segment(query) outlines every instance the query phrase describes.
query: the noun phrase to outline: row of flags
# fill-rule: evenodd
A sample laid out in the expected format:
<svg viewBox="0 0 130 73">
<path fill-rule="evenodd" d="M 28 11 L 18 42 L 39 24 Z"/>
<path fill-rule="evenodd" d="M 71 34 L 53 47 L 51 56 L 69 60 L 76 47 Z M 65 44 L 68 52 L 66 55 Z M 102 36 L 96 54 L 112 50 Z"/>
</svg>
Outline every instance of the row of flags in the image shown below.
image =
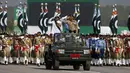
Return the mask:
<svg viewBox="0 0 130 73">
<path fill-rule="evenodd" d="M 6 33 L 7 27 L 7 7 L 8 9 L 7 5 L 7 1 L 5 1 L 5 3 L 0 2 L 0 26 L 2 33 Z M 3 4 L 4 4 L 4 5 L 3 6 Z"/>
<path fill-rule="evenodd" d="M 53 25 L 49 23 L 49 19 L 50 20 L 57 16 L 60 17 L 61 13 L 61 5 L 60 3 L 56 3 L 56 9 L 54 13 L 54 16 L 50 18 L 48 18 L 48 4 L 46 3 L 41 3 L 41 10 L 40 14 L 39 21 L 38 25 L 42 33 L 49 33 L 52 28 L 51 26 Z M 17 20 L 18 24 L 17 24 L 20 29 L 22 34 L 26 34 L 27 32 L 28 21 L 27 10 L 27 4 L 25 3 L 20 2 L 20 3 L 17 8 L 17 14 L 16 12 Z M 101 31 L 101 18 L 100 5 L 95 4 L 94 12 L 92 22 L 94 34 L 99 34 Z M 7 29 L 7 13 L 8 5 L 7 7 L 8 2 L 6 0 L 4 3 L 0 2 L 0 26 L 2 33 L 5 33 Z M 111 30 L 112 34 L 117 34 L 118 24 L 118 18 L 117 7 L 116 9 L 117 5 L 115 5 L 117 4 L 113 5 L 113 9 L 110 21 L 109 26 Z M 80 4 L 75 4 L 75 10 L 73 14 L 73 15 L 75 18 L 75 19 L 78 23 L 79 25 L 80 23 Z M 129 15 L 127 24 L 129 31 L 130 29 L 130 13 Z M 78 29 L 80 30 L 80 26 Z"/>
<path fill-rule="evenodd" d="M 101 30 L 101 18 L 100 5 L 95 4 L 94 12 L 92 21 L 93 29 L 94 34 L 100 34 Z M 116 5 L 117 7 L 116 3 L 114 6 L 113 4 L 113 9 L 110 21 L 109 26 L 112 34 L 115 35 L 117 34 L 118 24 L 118 15 Z"/>
<path fill-rule="evenodd" d="M 51 33 L 52 25 L 53 24 L 49 23 L 53 18 L 54 20 L 54 17 L 58 17 L 56 16 L 60 17 L 61 13 L 60 3 L 56 3 L 56 11 L 54 12 L 54 16 L 50 18 L 48 16 L 48 3 L 41 3 L 41 10 L 39 20 L 39 24 L 38 25 L 42 33 L 49 34 Z"/>
<path fill-rule="evenodd" d="M 27 4 L 25 3 L 20 2 L 20 3 L 17 8 L 16 14 L 17 18 L 17 24 L 22 34 L 26 34 L 27 32 L 28 19 L 27 12 Z"/>
<path fill-rule="evenodd" d="M 46 3 L 41 3 L 41 10 L 39 20 L 39 24 L 38 25 L 42 33 L 49 34 L 51 33 L 52 27 L 52 23 L 49 23 L 56 17 L 58 17 L 63 18 L 59 15 L 61 15 L 61 3 L 56 3 L 56 8 L 54 9 L 56 9 L 54 13 L 54 14 L 55 15 L 50 18 L 48 18 L 48 4 Z M 78 24 L 80 24 L 80 4 L 75 4 L 75 13 L 74 11 L 73 15 Z M 59 27 L 57 25 L 57 28 L 61 31 Z M 65 27 L 66 28 L 68 28 L 67 24 Z M 80 27 L 77 28 L 80 29 Z"/>
<path fill-rule="evenodd" d="M 101 27 L 100 29 L 101 23 L 101 18 L 100 5 L 95 4 L 94 12 L 92 21 L 93 29 L 94 34 L 99 34 L 101 31 Z"/>
</svg>

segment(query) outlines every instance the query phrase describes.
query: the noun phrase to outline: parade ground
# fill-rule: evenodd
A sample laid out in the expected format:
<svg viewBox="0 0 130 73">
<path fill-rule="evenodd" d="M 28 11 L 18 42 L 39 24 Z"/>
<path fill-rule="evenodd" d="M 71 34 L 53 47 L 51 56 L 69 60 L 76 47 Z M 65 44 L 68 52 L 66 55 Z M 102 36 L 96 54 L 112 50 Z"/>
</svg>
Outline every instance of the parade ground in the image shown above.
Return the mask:
<svg viewBox="0 0 130 73">
<path fill-rule="evenodd" d="M 130 71 L 130 67 L 118 67 L 112 66 L 114 67 L 110 66 L 106 66 L 100 67 L 92 66 L 90 71 L 85 71 L 82 69 L 82 65 L 80 69 L 81 70 L 73 70 L 73 67 L 71 66 L 60 66 L 60 69 L 58 70 L 46 70 L 44 65 L 43 65 L 39 67 L 35 65 L 30 65 L 26 66 L 22 65 L 6 65 L 8 66 L 4 65 L 0 65 L 0 73 L 129 73 Z"/>
</svg>

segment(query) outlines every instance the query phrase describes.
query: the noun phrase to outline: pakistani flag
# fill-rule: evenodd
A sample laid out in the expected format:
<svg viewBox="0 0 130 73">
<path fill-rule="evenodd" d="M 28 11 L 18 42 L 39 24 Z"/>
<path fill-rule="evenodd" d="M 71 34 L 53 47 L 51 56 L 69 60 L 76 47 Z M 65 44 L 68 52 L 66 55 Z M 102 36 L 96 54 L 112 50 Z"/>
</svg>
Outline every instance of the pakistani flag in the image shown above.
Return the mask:
<svg viewBox="0 0 130 73">
<path fill-rule="evenodd" d="M 100 4 L 98 7 L 98 14 L 96 18 L 97 23 L 95 24 L 97 24 L 96 28 L 97 30 L 97 34 L 99 34 L 101 30 L 100 25 L 101 27 L 101 15 L 100 8 Z"/>
<path fill-rule="evenodd" d="M 24 34 L 24 23 L 23 10 L 22 4 L 21 1 L 19 7 L 18 5 L 17 14 L 17 18 L 18 16 L 17 23 L 18 21 L 18 26 L 22 34 Z"/>
<path fill-rule="evenodd" d="M 130 32 L 130 12 L 129 14 L 127 24 L 129 30 Z"/>
<path fill-rule="evenodd" d="M 114 34 L 117 34 L 118 24 L 118 15 L 116 7 L 117 5 L 115 3 L 114 14 Z"/>
<path fill-rule="evenodd" d="M 4 32 L 6 32 L 7 24 L 7 7 L 8 9 L 7 5 L 7 1 L 6 0 L 5 5 L 3 12 L 3 15 L 2 22 L 4 25 Z"/>
<path fill-rule="evenodd" d="M 43 3 L 41 3 L 41 11 L 39 19 L 39 24 L 38 25 L 42 33 L 43 33 L 43 27 L 44 29 L 43 22 L 44 24 L 43 19 L 44 11 L 43 7 Z"/>
<path fill-rule="evenodd" d="M 43 22 L 43 30 L 45 34 L 48 33 L 50 33 L 51 29 L 51 27 L 48 27 L 48 19 L 49 21 L 48 16 L 48 6 L 47 8 L 48 4 L 46 3 L 45 2 L 45 7 L 44 11 L 43 20 L 44 24 Z"/>
<path fill-rule="evenodd" d="M 97 27 L 96 29 L 97 23 L 96 25 L 97 21 L 97 4 L 95 4 L 94 12 L 92 21 L 93 29 L 94 34 L 98 33 L 96 31 Z"/>
<path fill-rule="evenodd" d="M 113 9 L 110 21 L 109 26 L 111 30 L 112 34 L 114 34 L 114 21 L 115 9 L 114 10 L 115 6 L 116 5 L 113 5 Z"/>
<path fill-rule="evenodd" d="M 76 21 L 77 21 L 78 27 L 78 32 L 80 32 L 80 25 L 79 27 L 80 21 L 80 4 L 75 4 L 75 11 L 73 15 Z"/>
<path fill-rule="evenodd" d="M 2 3 L 0 3 L 0 27 L 3 34 L 4 30 L 4 25 L 2 21 L 3 17 L 3 10 Z"/>
<path fill-rule="evenodd" d="M 27 6 L 25 2 L 24 5 L 23 11 L 24 9 L 23 13 L 24 21 L 23 20 L 24 28 L 24 33 L 27 33 L 27 29 L 28 21 L 27 10 Z"/>
</svg>

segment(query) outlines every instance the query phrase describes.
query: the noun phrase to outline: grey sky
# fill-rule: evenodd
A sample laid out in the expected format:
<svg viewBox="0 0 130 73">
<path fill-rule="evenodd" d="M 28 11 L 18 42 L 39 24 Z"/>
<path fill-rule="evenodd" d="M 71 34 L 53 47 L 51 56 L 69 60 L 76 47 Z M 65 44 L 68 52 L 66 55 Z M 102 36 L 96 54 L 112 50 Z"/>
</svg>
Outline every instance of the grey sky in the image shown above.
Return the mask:
<svg viewBox="0 0 130 73">
<path fill-rule="evenodd" d="M 107 5 L 111 5 L 117 3 L 115 4 L 122 5 L 127 5 L 128 6 L 129 5 L 130 7 L 130 0 L 100 0 L 100 3 L 102 6 Z M 9 7 L 10 6 L 14 6 L 18 5 L 20 1 L 24 2 L 28 0 L 7 0 L 8 2 Z M 4 0 L 0 0 L 1 1 L 6 1 Z"/>
<path fill-rule="evenodd" d="M 8 5 L 10 6 L 14 6 L 18 5 L 20 1 L 22 2 L 26 2 L 28 0 L 7 0 L 8 1 Z M 0 0 L 1 1 L 3 2 L 6 1 L 6 0 Z"/>
<path fill-rule="evenodd" d="M 100 0 L 100 3 L 102 6 L 107 5 L 117 4 L 120 5 L 130 6 L 130 0 Z"/>
</svg>

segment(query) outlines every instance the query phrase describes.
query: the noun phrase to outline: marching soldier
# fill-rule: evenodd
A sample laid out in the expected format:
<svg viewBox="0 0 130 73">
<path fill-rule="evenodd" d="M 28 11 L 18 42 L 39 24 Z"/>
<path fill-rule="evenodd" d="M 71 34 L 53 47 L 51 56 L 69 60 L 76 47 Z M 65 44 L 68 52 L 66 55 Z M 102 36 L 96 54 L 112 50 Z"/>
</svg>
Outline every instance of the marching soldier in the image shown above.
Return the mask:
<svg viewBox="0 0 130 73">
<path fill-rule="evenodd" d="M 125 42 L 123 37 L 120 36 L 120 40 L 119 38 L 120 44 L 120 48 L 121 60 L 121 65 L 125 66 L 126 65 L 125 60 L 125 47 L 124 42 Z"/>
<path fill-rule="evenodd" d="M 9 56 L 8 54 L 9 63 L 12 63 L 13 61 L 11 53 L 13 46 L 12 47 L 13 42 L 12 37 L 8 36 L 6 42 L 7 40 L 7 46 L 9 53 L 8 52 Z"/>
<path fill-rule="evenodd" d="M 103 37 L 99 37 L 101 38 L 97 40 L 97 45 L 99 52 L 99 65 L 103 66 L 101 65 L 103 65 L 104 53 L 104 52 L 106 48 L 106 43 Z"/>
<path fill-rule="evenodd" d="M 110 56 L 110 64 L 113 65 L 114 65 L 115 61 L 115 48 L 114 44 L 115 46 L 114 41 L 114 37 L 111 37 L 109 40 L 109 44 Z"/>
<path fill-rule="evenodd" d="M 116 37 L 115 41 L 114 39 L 114 44 L 115 44 L 114 48 L 115 52 L 114 50 L 115 54 L 115 58 L 116 62 L 115 60 L 116 66 L 120 66 L 121 64 L 121 50 L 122 46 L 121 48 L 121 43 L 120 39 Z"/>
<path fill-rule="evenodd" d="M 45 44 L 45 36 L 41 36 L 40 41 L 40 49 L 39 47 L 40 53 L 40 58 L 41 64 L 44 64 L 44 56 Z"/>
<path fill-rule="evenodd" d="M 8 40 L 7 36 L 6 38 L 5 36 L 3 39 L 3 44 L 2 48 L 3 52 L 3 64 L 7 64 L 6 65 L 8 64 L 8 59 L 10 55 L 10 49 L 8 45 L 9 45 Z"/>
<path fill-rule="evenodd" d="M 40 34 L 37 34 L 34 39 L 35 43 L 34 48 L 34 52 L 35 56 L 34 56 L 36 60 L 36 65 L 40 66 L 40 58 L 39 54 L 40 42 Z"/>
<path fill-rule="evenodd" d="M 98 52 L 99 54 L 98 49 L 96 43 L 98 38 L 96 38 L 95 36 L 91 38 L 93 39 L 90 40 L 90 48 L 91 52 L 92 60 L 93 65 L 98 65 Z"/>
<path fill-rule="evenodd" d="M 21 44 L 21 51 L 22 55 L 21 55 L 23 58 L 22 62 L 24 62 L 22 63 L 28 65 L 29 53 L 30 45 L 30 41 L 28 37 L 27 36 L 23 36 L 23 38 L 21 38 L 22 43 Z"/>
<path fill-rule="evenodd" d="M 130 38 L 128 37 L 126 38 L 125 39 L 125 43 L 124 41 L 125 47 L 125 60 L 126 58 L 125 62 L 127 66 L 130 65 Z"/>
<path fill-rule="evenodd" d="M 20 59 L 19 61 L 20 55 L 20 46 L 19 42 L 20 40 L 19 39 L 15 37 L 14 40 L 13 49 L 14 47 L 13 52 L 13 54 L 12 52 L 14 59 L 14 60 L 16 63 L 16 64 L 20 63 Z"/>
</svg>

